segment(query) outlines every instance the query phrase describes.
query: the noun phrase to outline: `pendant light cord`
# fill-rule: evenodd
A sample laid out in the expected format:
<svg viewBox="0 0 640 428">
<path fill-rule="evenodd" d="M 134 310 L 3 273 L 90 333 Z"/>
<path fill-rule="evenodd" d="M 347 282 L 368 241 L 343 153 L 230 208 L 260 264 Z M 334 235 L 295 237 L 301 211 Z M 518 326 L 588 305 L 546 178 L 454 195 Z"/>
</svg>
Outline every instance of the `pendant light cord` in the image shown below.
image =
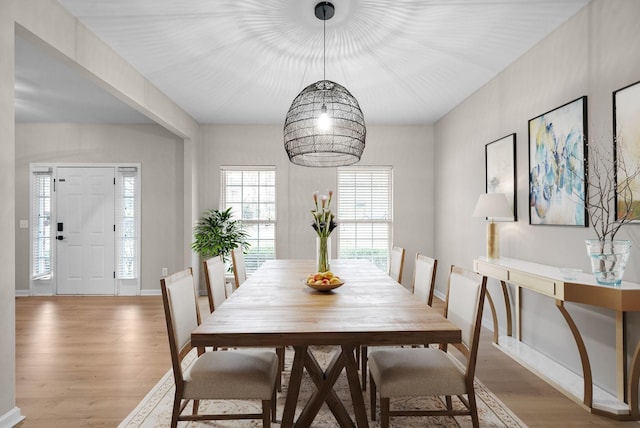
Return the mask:
<svg viewBox="0 0 640 428">
<path fill-rule="evenodd" d="M 326 6 L 323 6 L 323 80 L 326 80 Z"/>
</svg>

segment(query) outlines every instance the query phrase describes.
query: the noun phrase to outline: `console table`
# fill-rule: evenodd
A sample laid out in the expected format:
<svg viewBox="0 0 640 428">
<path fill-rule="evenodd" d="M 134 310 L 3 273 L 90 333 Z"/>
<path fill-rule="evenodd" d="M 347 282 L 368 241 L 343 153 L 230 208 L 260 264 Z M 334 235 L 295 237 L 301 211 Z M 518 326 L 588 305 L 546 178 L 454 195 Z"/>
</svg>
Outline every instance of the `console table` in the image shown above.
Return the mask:
<svg viewBox="0 0 640 428">
<path fill-rule="evenodd" d="M 598 285 L 591 273 L 579 273 L 575 279 L 564 279 L 559 268 L 521 260 L 505 258 L 495 259 L 480 257 L 473 261 L 475 271 L 500 282 L 506 310 L 506 324 L 507 337 L 498 337 L 498 322 L 494 300 L 487 294 L 492 313 L 494 326 L 494 343 L 500 347 L 514 345 L 518 347 L 521 343 L 521 320 L 520 313 L 522 288 L 553 298 L 568 326 L 574 338 L 580 357 L 583 375 L 582 403 L 593 413 L 621 420 L 640 420 L 640 411 L 638 403 L 638 387 L 640 376 L 640 343 L 636 347 L 631 363 L 629 372 L 627 372 L 627 349 L 625 325 L 625 312 L 640 311 L 640 284 L 623 281 L 619 287 Z M 616 370 L 617 400 L 594 400 L 594 388 L 589 357 L 581 334 L 563 303 L 572 302 L 607 308 L 616 312 Z M 515 285 L 515 332 L 513 322 L 507 283 Z"/>
</svg>

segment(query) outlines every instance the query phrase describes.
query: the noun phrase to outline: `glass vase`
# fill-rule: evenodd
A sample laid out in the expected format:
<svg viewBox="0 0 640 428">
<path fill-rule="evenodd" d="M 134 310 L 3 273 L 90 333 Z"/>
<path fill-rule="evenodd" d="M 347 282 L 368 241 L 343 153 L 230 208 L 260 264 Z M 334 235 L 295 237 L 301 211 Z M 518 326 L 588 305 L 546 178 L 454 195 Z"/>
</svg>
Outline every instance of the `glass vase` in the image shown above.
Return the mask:
<svg viewBox="0 0 640 428">
<path fill-rule="evenodd" d="M 628 240 L 608 240 L 588 239 L 586 243 L 587 252 L 590 257 L 592 270 L 598 284 L 614 286 L 619 286 L 621 282 L 629 258 L 630 248 L 632 243 Z"/>
<path fill-rule="evenodd" d="M 316 256 L 317 272 L 326 272 L 330 270 L 331 239 L 330 237 L 324 237 L 318 236 L 316 240 Z"/>
</svg>

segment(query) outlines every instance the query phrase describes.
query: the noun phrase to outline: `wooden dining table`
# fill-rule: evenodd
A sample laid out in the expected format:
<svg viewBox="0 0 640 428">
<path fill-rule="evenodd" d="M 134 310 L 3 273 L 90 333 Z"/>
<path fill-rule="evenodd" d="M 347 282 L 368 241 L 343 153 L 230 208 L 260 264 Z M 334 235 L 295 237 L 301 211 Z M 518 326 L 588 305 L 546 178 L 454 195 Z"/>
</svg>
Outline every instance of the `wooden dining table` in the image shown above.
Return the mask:
<svg viewBox="0 0 640 428">
<path fill-rule="evenodd" d="M 280 260 L 268 260 L 252 275 L 218 308 L 204 319 L 191 335 L 193 346 L 240 347 L 265 347 L 290 346 L 295 350 L 282 419 L 281 427 L 309 427 L 325 401 L 341 427 L 368 427 L 368 421 L 358 373 L 355 351 L 360 346 L 442 343 L 460 343 L 462 331 L 438 312 L 421 301 L 369 261 L 346 259 L 338 259 L 331 262 L 332 271 L 344 281 L 344 285 L 329 292 L 316 291 L 305 284 L 306 276 L 316 270 L 314 260 Z M 333 390 L 333 385 L 345 368 L 352 402 L 355 425 L 349 412 Z M 304 369 L 316 385 L 316 389 L 294 423 Z M 313 345 L 335 345 L 336 351 L 326 370 L 322 368 L 311 351 Z"/>
</svg>

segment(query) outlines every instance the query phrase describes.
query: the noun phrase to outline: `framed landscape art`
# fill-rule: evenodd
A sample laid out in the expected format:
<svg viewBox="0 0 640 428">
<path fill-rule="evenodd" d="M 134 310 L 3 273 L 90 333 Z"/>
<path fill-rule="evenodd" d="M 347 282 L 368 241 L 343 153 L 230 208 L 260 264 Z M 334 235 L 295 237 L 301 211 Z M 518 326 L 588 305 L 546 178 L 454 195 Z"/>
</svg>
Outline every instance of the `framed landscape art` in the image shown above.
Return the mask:
<svg viewBox="0 0 640 428">
<path fill-rule="evenodd" d="M 516 184 L 516 134 L 514 133 L 485 145 L 486 181 L 486 193 L 504 193 L 513 212 L 513 216 L 504 218 L 500 217 L 494 218 L 495 221 L 517 221 Z"/>
<path fill-rule="evenodd" d="M 615 204 L 616 210 L 616 219 L 622 219 L 631 211 L 630 217 L 633 222 L 640 222 L 640 175 L 634 173 L 640 169 L 640 81 L 613 92 L 614 148 L 614 156 L 616 156 L 616 183 L 617 187 Z"/>
<path fill-rule="evenodd" d="M 587 126 L 587 97 L 584 96 L 532 119 L 528 122 L 529 143 L 529 223 L 533 225 L 548 225 L 587 226 L 587 215 L 585 203 L 586 192 Z"/>
</svg>

